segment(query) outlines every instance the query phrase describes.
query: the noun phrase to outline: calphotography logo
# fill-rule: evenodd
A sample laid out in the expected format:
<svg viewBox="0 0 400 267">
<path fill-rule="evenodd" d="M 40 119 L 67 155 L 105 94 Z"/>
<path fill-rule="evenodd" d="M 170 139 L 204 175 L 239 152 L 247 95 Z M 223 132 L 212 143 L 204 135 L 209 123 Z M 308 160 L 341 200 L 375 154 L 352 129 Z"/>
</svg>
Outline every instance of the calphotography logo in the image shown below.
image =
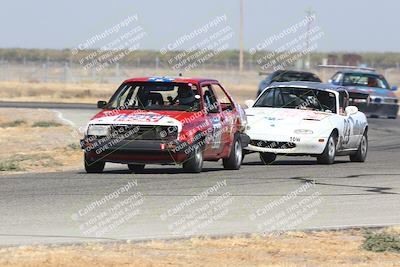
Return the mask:
<svg viewBox="0 0 400 267">
<path fill-rule="evenodd" d="M 307 182 L 295 190 L 275 200 L 268 203 L 264 206 L 256 209 L 256 210 L 248 216 L 250 220 L 257 223 L 257 229 L 265 235 L 276 234 L 281 234 L 286 231 L 295 229 L 314 217 L 318 212 L 318 208 L 324 200 L 320 192 L 314 190 L 315 188 L 315 181 Z M 303 196 L 306 192 L 307 196 Z"/>
<path fill-rule="evenodd" d="M 84 236 L 93 237 L 102 237 L 117 230 L 122 225 L 127 223 L 137 216 L 141 214 L 140 208 L 144 202 L 144 197 L 142 192 L 136 190 L 138 184 L 138 180 L 130 180 L 128 183 L 96 200 L 79 209 L 77 212 L 71 215 L 71 219 L 77 223 L 80 230 Z"/>
<path fill-rule="evenodd" d="M 94 70 L 98 72 L 103 70 L 115 64 L 128 55 L 132 53 L 140 48 L 140 43 L 147 35 L 144 29 L 141 25 L 133 25 L 138 23 L 138 15 L 136 14 L 127 17 L 118 23 L 100 33 L 96 34 L 84 42 L 77 45 L 77 47 L 72 49 L 72 53 L 75 57 L 81 52 L 90 51 L 90 54 L 85 53 L 79 60 L 79 64 L 86 70 Z"/>
<path fill-rule="evenodd" d="M 76 0 L 40 1 L 2 0 L 0 35 L 0 267 L 40 266 L 48 267 L 113 266 L 248 266 L 389 267 L 400 266 L 400 135 L 399 104 L 400 66 L 399 1 L 269 1 L 255 0 L 217 1 L 213 0 L 191 1 L 80 1 Z"/>
<path fill-rule="evenodd" d="M 229 213 L 230 207 L 234 203 L 234 198 L 230 192 L 218 192 L 223 188 L 227 186 L 227 180 L 219 181 L 214 185 L 188 199 L 187 199 L 168 209 L 160 215 L 160 219 L 165 222 L 168 222 L 168 229 L 174 235 L 178 236 L 182 235 L 187 236 L 193 235 L 203 231 L 212 224 L 225 217 Z"/>
<path fill-rule="evenodd" d="M 160 50 L 161 54 L 165 54 L 172 51 L 179 51 L 176 55 L 169 59 L 168 62 L 172 69 L 177 71 L 181 70 L 184 71 L 188 71 L 199 68 L 204 63 L 210 60 L 225 50 L 229 48 L 229 41 L 233 38 L 234 34 L 233 28 L 227 23 L 227 18 L 226 14 L 216 17 L 205 24 L 189 33 L 182 35 L 174 41 L 166 45 L 166 47 Z"/>
<path fill-rule="evenodd" d="M 324 36 L 324 32 L 322 31 L 321 27 L 317 25 L 313 25 L 316 19 L 316 14 L 306 15 L 304 19 L 294 24 L 278 33 L 268 37 L 254 47 L 249 49 L 250 54 L 257 57 L 257 63 L 263 71 L 286 69 L 303 59 L 318 48 L 318 41 Z M 309 64 L 308 60 L 306 63 Z"/>
</svg>

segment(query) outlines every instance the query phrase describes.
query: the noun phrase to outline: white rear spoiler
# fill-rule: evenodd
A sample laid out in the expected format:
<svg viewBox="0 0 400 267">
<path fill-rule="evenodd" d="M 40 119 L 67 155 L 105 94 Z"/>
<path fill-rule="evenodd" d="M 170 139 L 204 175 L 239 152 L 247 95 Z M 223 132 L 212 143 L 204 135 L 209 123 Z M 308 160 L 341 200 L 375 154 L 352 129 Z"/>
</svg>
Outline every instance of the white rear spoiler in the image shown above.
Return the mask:
<svg viewBox="0 0 400 267">
<path fill-rule="evenodd" d="M 364 67 L 353 66 L 339 65 L 318 65 L 318 67 L 323 68 L 329 68 L 346 69 L 355 69 L 362 70 L 375 71 L 375 69 L 374 68 Z"/>
</svg>

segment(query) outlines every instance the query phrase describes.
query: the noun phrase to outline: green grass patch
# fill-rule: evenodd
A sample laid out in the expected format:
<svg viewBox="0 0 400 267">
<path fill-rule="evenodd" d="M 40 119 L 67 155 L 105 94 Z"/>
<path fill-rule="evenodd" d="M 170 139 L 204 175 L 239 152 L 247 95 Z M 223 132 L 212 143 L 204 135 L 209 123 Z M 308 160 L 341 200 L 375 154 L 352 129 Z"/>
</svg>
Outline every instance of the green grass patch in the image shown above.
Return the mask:
<svg viewBox="0 0 400 267">
<path fill-rule="evenodd" d="M 25 120 L 13 120 L 15 121 L 5 122 L 0 124 L 0 127 L 4 128 L 9 127 L 16 127 L 27 124 Z"/>
<path fill-rule="evenodd" d="M 378 252 L 384 252 L 386 251 L 391 252 L 395 252 L 400 253 L 400 237 L 395 235 L 389 234 L 382 232 L 375 232 L 367 231 L 364 235 L 365 240 L 364 241 L 362 245 L 362 248 L 369 251 Z"/>
<path fill-rule="evenodd" d="M 32 127 L 41 127 L 45 128 L 52 127 L 57 127 L 62 126 L 62 124 L 54 121 L 38 121 L 34 123 L 33 122 Z"/>
<path fill-rule="evenodd" d="M 8 161 L 0 161 L 0 171 L 17 171 L 21 170 L 20 166 L 16 163 L 11 161 L 6 160 Z"/>
<path fill-rule="evenodd" d="M 61 166 L 62 164 L 54 159 L 52 156 L 45 154 L 30 154 L 32 155 L 18 154 L 20 155 L 15 155 L 12 157 L 12 161 L 20 162 L 25 161 L 33 162 L 32 163 L 32 165 L 37 166 L 43 166 L 47 167 L 56 166 Z"/>
</svg>

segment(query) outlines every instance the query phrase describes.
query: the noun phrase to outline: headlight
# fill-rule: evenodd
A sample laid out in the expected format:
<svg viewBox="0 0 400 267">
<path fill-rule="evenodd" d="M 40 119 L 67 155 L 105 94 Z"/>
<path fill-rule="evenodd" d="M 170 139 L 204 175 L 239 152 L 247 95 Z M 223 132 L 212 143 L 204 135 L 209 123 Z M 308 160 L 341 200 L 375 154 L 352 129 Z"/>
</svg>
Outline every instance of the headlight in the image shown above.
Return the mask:
<svg viewBox="0 0 400 267">
<path fill-rule="evenodd" d="M 295 132 L 293 133 L 300 134 L 313 134 L 313 131 L 308 129 L 297 129 L 293 131 Z"/>
<path fill-rule="evenodd" d="M 110 126 L 108 125 L 89 125 L 87 133 L 87 135 L 92 136 L 105 136 L 109 135 L 111 131 L 110 130 Z"/>
</svg>

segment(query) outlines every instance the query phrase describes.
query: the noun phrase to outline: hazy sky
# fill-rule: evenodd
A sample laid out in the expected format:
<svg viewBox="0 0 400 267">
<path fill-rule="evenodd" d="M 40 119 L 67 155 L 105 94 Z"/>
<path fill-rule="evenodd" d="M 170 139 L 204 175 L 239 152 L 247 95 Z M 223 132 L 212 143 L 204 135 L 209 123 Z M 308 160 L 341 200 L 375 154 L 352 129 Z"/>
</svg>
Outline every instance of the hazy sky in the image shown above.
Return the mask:
<svg viewBox="0 0 400 267">
<path fill-rule="evenodd" d="M 0 17 L 0 47 L 47 48 L 72 48 L 96 34 L 100 33 L 118 23 L 129 15 L 138 15 L 138 21 L 134 23 L 143 27 L 147 35 L 141 42 L 141 49 L 160 49 L 166 44 L 208 22 L 212 18 L 223 15 L 227 16 L 227 25 L 231 26 L 235 34 L 229 41 L 229 48 L 239 48 L 239 0 L 170 0 L 166 1 L 144 0 L 140 1 L 132 0 L 99 0 L 95 1 L 89 0 L 2 0 L 2 13 Z M 317 18 L 314 24 L 319 25 L 325 34 L 318 42 L 318 51 L 391 51 L 400 52 L 399 14 L 400 2 L 393 0 L 370 1 L 352 0 L 317 1 L 295 0 L 264 1 L 260 0 L 245 0 L 245 48 L 249 49 L 266 38 L 290 26 L 303 18 L 308 7 L 316 13 Z"/>
</svg>

